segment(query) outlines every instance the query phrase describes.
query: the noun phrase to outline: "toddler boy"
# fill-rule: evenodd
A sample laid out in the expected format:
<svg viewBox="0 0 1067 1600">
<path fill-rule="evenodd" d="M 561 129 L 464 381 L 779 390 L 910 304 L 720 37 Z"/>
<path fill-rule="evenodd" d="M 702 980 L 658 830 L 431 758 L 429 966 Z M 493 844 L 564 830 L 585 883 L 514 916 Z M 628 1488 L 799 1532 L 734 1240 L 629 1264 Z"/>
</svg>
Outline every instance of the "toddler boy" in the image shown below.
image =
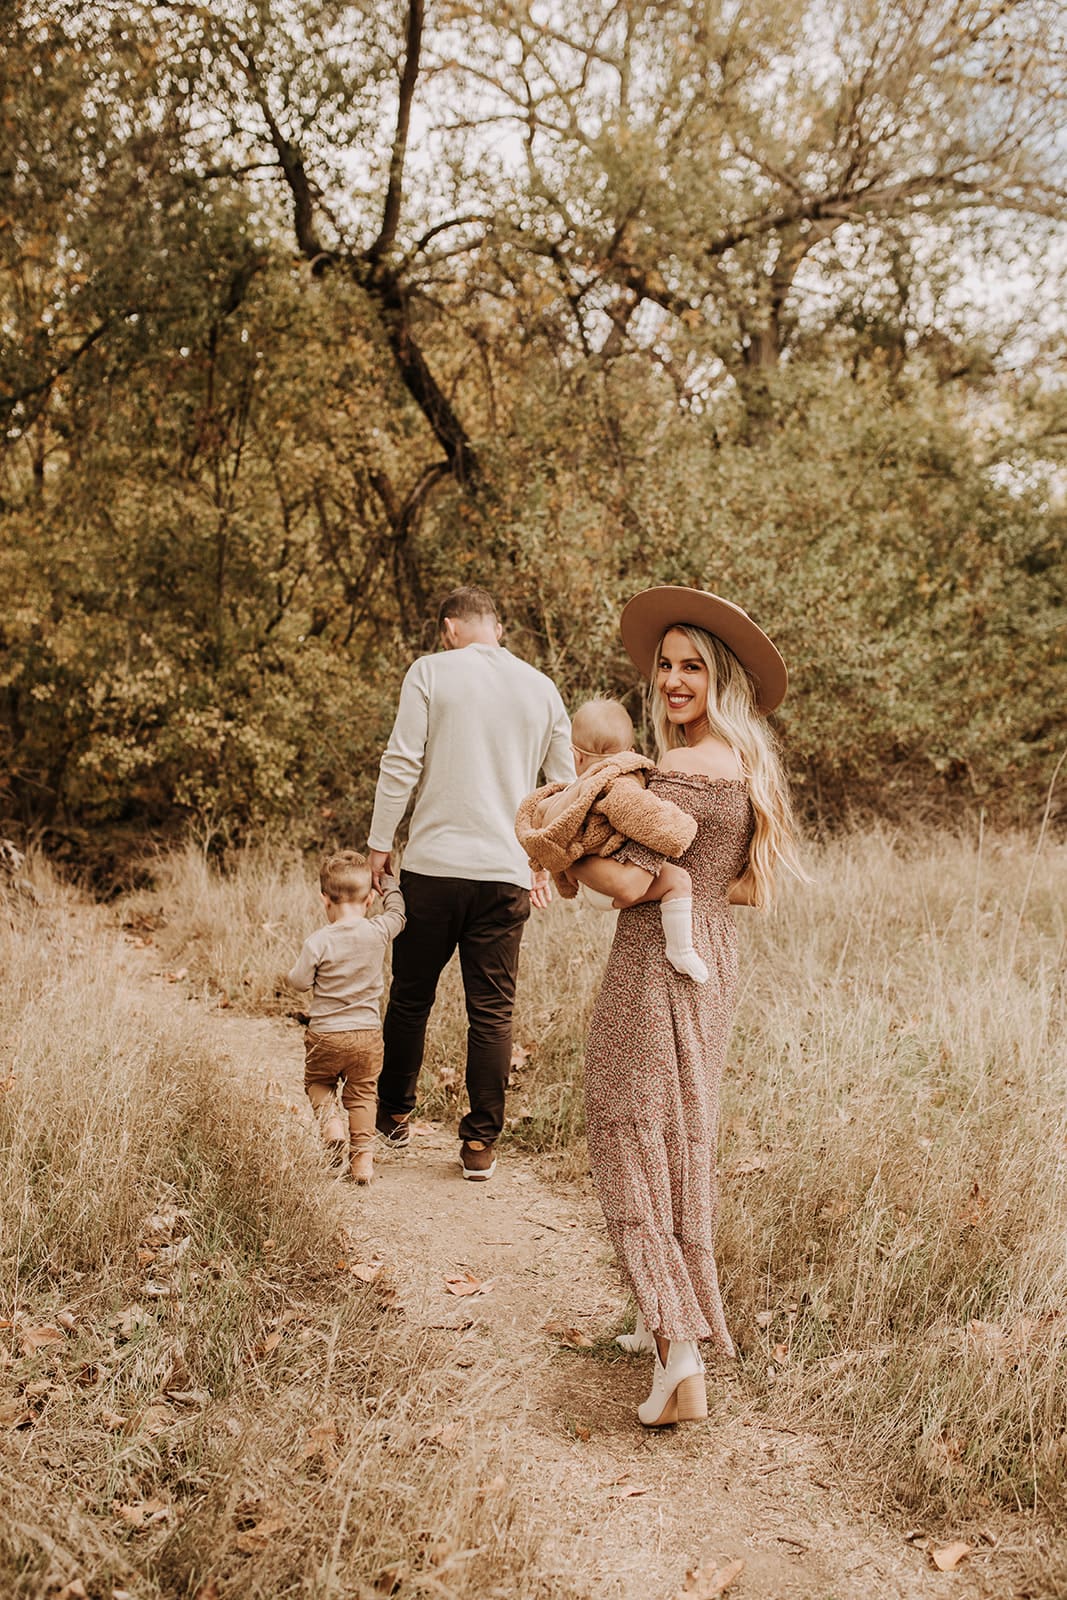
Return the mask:
<svg viewBox="0 0 1067 1600">
<path fill-rule="evenodd" d="M 405 928 L 404 899 L 393 878 L 384 877 L 383 912 L 372 919 L 367 914 L 374 895 L 370 865 L 361 853 L 345 849 L 324 860 L 319 879 L 328 924 L 310 935 L 287 979 L 297 989 L 313 991 L 305 1043 L 305 1090 L 320 1123 L 323 1140 L 330 1155 L 342 1162 L 348 1145 L 351 1178 L 359 1185 L 372 1180 L 377 1081 L 382 1066 L 383 1048 L 379 1003 L 383 988 L 383 961 L 388 944 Z M 348 1129 L 337 1112 L 336 1091 L 340 1082 L 342 1106 L 348 1117 Z"/>
<path fill-rule="evenodd" d="M 572 721 L 572 744 L 577 778 L 571 785 L 546 785 L 523 801 L 516 820 L 516 832 L 534 867 L 549 867 L 564 897 L 573 897 L 582 878 L 582 857 L 599 857 L 597 879 L 604 883 L 610 861 L 630 839 L 669 857 L 682 854 L 696 836 L 697 820 L 671 802 L 646 791 L 646 775 L 656 764 L 633 752 L 634 725 L 624 707 L 617 701 L 598 697 L 579 708 Z M 692 881 L 689 873 L 668 859 L 643 895 L 644 902 L 659 902 L 668 962 L 680 973 L 701 984 L 707 981 L 709 971 L 692 944 Z M 585 885 L 585 896 L 599 909 L 613 909 L 612 895 Z"/>
</svg>

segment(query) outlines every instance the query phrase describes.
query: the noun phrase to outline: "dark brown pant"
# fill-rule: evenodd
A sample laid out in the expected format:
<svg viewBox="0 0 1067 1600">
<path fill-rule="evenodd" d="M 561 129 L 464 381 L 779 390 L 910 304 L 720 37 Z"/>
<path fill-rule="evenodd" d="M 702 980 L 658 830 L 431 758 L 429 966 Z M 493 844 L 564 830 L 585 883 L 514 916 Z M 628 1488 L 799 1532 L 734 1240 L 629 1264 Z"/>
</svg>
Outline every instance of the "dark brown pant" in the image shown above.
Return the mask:
<svg viewBox="0 0 1067 1600">
<path fill-rule="evenodd" d="M 374 1137 L 378 1078 L 382 1067 L 383 1043 L 381 1028 L 318 1033 L 308 1029 L 305 1038 L 305 1090 L 316 1114 L 322 1116 L 335 1099 L 337 1088 L 341 1084 L 341 1103 L 348 1116 L 351 1156 L 372 1149 Z"/>
<path fill-rule="evenodd" d="M 503 1128 L 506 1083 L 512 1054 L 512 1018 L 520 944 L 530 909 L 529 891 L 512 884 L 436 877 L 404 871 L 399 877 L 407 912 L 407 925 L 393 945 L 391 989 L 384 1024 L 385 1058 L 377 1093 L 382 1111 L 397 1116 L 414 1110 L 428 1022 L 440 974 L 458 948 L 468 1018 L 466 1085 L 471 1109 L 459 1126 L 460 1138 L 495 1142 Z"/>
</svg>

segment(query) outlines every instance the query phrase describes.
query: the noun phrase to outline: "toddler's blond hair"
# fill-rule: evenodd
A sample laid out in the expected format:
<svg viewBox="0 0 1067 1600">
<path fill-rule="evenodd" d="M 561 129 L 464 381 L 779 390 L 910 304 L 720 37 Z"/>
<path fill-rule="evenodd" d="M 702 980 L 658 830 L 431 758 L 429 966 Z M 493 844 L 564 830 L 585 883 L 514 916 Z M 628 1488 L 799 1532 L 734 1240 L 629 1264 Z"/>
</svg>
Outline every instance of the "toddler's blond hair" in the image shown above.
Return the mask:
<svg viewBox="0 0 1067 1600">
<path fill-rule="evenodd" d="M 598 697 L 580 706 L 572 720 L 572 738 L 575 748 L 589 756 L 604 756 L 621 753 L 632 748 L 634 739 L 634 727 L 631 719 L 622 703 L 607 697 Z"/>
<path fill-rule="evenodd" d="M 334 904 L 358 903 L 366 899 L 372 887 L 371 869 L 366 857 L 355 850 L 343 850 L 330 856 L 323 861 L 320 871 L 320 885 L 323 895 Z"/>
</svg>

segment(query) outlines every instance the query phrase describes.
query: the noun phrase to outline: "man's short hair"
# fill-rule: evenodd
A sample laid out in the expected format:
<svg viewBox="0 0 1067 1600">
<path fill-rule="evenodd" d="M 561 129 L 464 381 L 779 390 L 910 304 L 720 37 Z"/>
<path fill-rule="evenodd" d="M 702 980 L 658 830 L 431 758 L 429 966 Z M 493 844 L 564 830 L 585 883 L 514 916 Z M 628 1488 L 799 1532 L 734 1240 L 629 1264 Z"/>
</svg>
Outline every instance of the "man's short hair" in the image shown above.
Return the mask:
<svg viewBox="0 0 1067 1600">
<path fill-rule="evenodd" d="M 320 870 L 320 885 L 322 893 L 334 904 L 349 902 L 358 903 L 365 900 L 372 887 L 371 869 L 366 857 L 355 850 L 343 850 L 330 856 L 323 861 Z"/>
<path fill-rule="evenodd" d="M 438 629 L 442 631 L 445 619 L 456 619 L 469 620 L 489 616 L 498 620 L 497 606 L 493 597 L 486 589 L 473 585 L 466 585 L 453 590 L 441 603 L 438 615 Z"/>
<path fill-rule="evenodd" d="M 606 697 L 597 697 L 582 705 L 576 712 L 572 721 L 572 737 L 575 748 L 586 754 L 599 756 L 619 753 L 633 748 L 634 728 L 628 712 L 620 702 Z"/>
</svg>

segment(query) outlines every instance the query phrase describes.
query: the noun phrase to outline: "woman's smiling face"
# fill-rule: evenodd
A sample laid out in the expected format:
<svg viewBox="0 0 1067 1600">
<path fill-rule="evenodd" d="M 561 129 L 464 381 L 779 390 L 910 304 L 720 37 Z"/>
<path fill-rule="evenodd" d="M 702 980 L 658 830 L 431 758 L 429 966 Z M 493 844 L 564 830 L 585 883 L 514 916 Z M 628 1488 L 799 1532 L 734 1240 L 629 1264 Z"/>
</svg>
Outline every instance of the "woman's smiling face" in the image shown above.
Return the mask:
<svg viewBox="0 0 1067 1600">
<path fill-rule="evenodd" d="M 689 733 L 703 730 L 706 725 L 709 683 L 708 668 L 685 632 L 673 627 L 666 634 L 662 642 L 657 667 L 657 688 L 663 699 L 669 723 Z"/>
</svg>

